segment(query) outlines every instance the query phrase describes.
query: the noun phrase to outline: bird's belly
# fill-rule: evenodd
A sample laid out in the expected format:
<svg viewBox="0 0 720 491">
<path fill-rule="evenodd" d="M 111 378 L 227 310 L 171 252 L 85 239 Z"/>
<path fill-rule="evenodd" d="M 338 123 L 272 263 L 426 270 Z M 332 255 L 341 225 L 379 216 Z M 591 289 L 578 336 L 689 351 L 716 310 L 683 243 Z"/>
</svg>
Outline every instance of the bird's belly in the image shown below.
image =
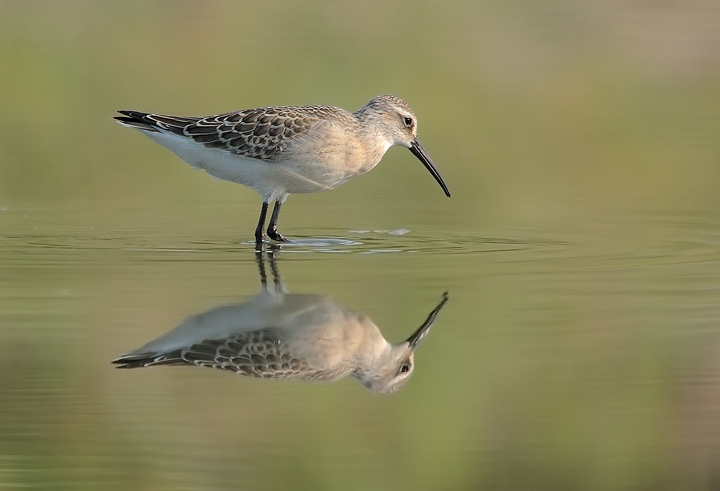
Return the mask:
<svg viewBox="0 0 720 491">
<path fill-rule="evenodd" d="M 221 155 L 214 159 L 207 158 L 191 164 L 202 169 L 217 178 L 242 184 L 255 189 L 263 195 L 273 194 L 276 189 L 282 194 L 311 193 L 332 189 L 342 184 L 356 174 L 349 174 L 335 168 L 330 168 L 312 163 L 308 164 L 297 164 L 245 158 L 231 154 Z"/>
<path fill-rule="evenodd" d="M 171 150 L 187 163 L 196 168 L 203 169 L 209 174 L 219 179 L 235 182 L 253 188 L 266 198 L 270 197 L 274 199 L 286 193 L 299 192 L 313 192 L 325 189 L 323 185 L 305 177 L 299 172 L 279 162 L 244 157 L 222 149 L 216 149 L 205 147 L 185 137 L 167 133 L 147 133 L 147 136 Z"/>
<path fill-rule="evenodd" d="M 215 149 L 202 146 L 187 138 L 167 133 L 146 133 L 150 138 L 170 149 L 186 162 L 195 167 L 204 170 L 216 178 L 238 183 L 253 188 L 263 196 L 276 198 L 286 193 L 312 193 L 336 188 L 354 176 L 366 172 L 372 168 L 376 162 L 365 162 L 346 154 L 333 156 L 313 154 L 305 151 L 287 154 L 277 161 L 248 158 L 232 153 L 224 149 Z"/>
<path fill-rule="evenodd" d="M 276 177 L 281 180 L 289 193 L 309 193 L 333 189 L 343 184 L 360 173 L 339 163 L 314 161 L 309 159 L 305 161 L 283 161 L 273 165 L 280 166 Z"/>
<path fill-rule="evenodd" d="M 343 184 L 355 176 L 369 171 L 379 162 L 388 146 L 381 145 L 378 149 L 370 148 L 356 135 L 341 125 L 326 121 L 316 124 L 309 132 L 292 141 L 277 157 L 277 163 L 282 165 L 285 176 L 288 180 L 287 187 L 289 193 L 307 193 L 333 189 Z"/>
</svg>

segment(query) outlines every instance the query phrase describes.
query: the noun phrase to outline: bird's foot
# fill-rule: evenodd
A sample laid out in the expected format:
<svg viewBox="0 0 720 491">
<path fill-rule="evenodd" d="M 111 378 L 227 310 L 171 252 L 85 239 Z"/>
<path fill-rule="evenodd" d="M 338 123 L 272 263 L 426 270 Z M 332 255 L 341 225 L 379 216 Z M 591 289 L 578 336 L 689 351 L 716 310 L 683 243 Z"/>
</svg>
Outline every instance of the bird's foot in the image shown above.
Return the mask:
<svg viewBox="0 0 720 491">
<path fill-rule="evenodd" d="M 267 231 L 267 237 L 277 242 L 289 242 L 289 240 L 282 236 L 276 228 L 269 228 Z"/>
</svg>

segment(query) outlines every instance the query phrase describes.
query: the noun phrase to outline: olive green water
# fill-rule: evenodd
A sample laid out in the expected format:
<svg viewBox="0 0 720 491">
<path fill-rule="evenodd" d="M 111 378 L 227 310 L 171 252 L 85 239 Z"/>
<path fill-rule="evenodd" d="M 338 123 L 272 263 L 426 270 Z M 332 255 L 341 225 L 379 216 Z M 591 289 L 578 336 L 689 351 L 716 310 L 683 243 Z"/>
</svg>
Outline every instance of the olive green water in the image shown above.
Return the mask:
<svg viewBox="0 0 720 491">
<path fill-rule="evenodd" d="M 720 14 L 711 3 L 597 5 L 592 2 L 445 2 L 441 5 L 280 2 L 248 5 L 202 2 L 28 2 L 0 4 L 0 489 L 144 490 L 295 489 L 459 489 L 556 490 L 717 489 L 720 481 Z M 429 336 L 418 347 L 415 373 L 405 388 L 390 396 L 377 396 L 352 379 L 326 384 L 258 380 L 200 368 L 160 367 L 129 371 L 113 369 L 109 361 L 216 305 L 237 303 L 261 290 L 251 237 L 261 202 L 253 192 L 194 171 L 166 150 L 110 120 L 116 108 L 199 115 L 270 104 L 332 103 L 353 110 L 384 91 L 404 96 L 419 115 L 419 134 L 454 195 L 449 200 L 409 151 L 392 148 L 378 168 L 333 192 L 289 198 L 280 219 L 281 232 L 306 242 L 277 252 L 277 266 L 291 292 L 329 295 L 337 302 L 371 317 L 389 340 L 404 340 L 448 290 L 450 299 Z"/>
</svg>

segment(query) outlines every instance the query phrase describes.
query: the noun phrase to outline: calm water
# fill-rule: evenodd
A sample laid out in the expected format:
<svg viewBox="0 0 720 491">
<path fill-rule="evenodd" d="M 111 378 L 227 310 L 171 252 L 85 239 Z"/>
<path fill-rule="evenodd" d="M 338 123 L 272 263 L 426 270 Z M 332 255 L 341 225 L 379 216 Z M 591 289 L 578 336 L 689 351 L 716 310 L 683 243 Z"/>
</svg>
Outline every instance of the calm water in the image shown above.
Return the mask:
<svg viewBox="0 0 720 491">
<path fill-rule="evenodd" d="M 0 489 L 75 490 L 455 490 L 560 491 L 720 490 L 720 3 L 701 0 L 674 2 L 515 1 L 511 2 L 323 2 L 53 1 L 0 2 Z M 303 242 L 277 252 L 277 268 L 290 292 L 328 296 L 334 303 L 369 316 L 390 341 L 404 340 L 448 291 L 449 300 L 430 333 L 417 350 L 413 377 L 396 395 L 376 396 L 350 377 L 331 384 L 259 380 L 197 367 L 112 368 L 111 360 L 220 305 L 239 304 L 261 291 L 261 281 L 251 240 L 261 203 L 252 191 L 214 180 L 179 161 L 171 152 L 111 120 L 118 108 L 182 115 L 202 115 L 268 105 L 334 104 L 353 111 L 383 92 L 406 99 L 418 116 L 418 134 L 453 194 L 449 200 L 410 152 L 393 147 L 375 170 L 327 193 L 290 197 L 280 218 L 280 231 Z"/>
<path fill-rule="evenodd" d="M 370 316 L 389 340 L 402 340 L 419 325 L 446 289 L 451 297 L 432 332 L 417 351 L 415 373 L 407 386 L 392 396 L 377 396 L 352 379 L 326 384 L 258 380 L 195 367 L 157 367 L 130 371 L 113 369 L 110 360 L 168 331 L 188 317 L 222 304 L 238 303 L 260 291 L 260 279 L 252 245 L 241 240 L 241 232 L 227 229 L 197 235 L 158 225 L 179 215 L 191 221 L 204 213 L 229 219 L 239 212 L 254 216 L 255 207 L 210 207 L 150 210 L 134 217 L 134 229 L 120 228 L 126 214 L 67 208 L 5 207 L 0 215 L 0 325 L 2 374 L 0 389 L 0 485 L 12 489 L 282 489 L 290 486 L 307 489 L 449 489 L 702 489 L 718 484 L 720 384 L 720 214 L 701 209 L 672 214 L 593 213 L 569 207 L 554 227 L 539 228 L 531 221 L 511 221 L 487 234 L 461 227 L 378 230 L 320 229 L 316 243 L 287 247 L 276 254 L 278 269 L 291 292 L 329 295 L 334 301 Z M 340 225 L 344 216 L 305 204 L 298 207 Z"/>
</svg>

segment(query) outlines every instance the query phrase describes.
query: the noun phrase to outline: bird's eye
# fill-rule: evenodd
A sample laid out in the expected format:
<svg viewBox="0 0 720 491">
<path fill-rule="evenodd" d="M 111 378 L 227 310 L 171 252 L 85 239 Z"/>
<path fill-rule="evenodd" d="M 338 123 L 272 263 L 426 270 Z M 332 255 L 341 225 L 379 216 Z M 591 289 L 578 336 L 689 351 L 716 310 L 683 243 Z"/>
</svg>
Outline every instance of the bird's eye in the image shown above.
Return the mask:
<svg viewBox="0 0 720 491">
<path fill-rule="evenodd" d="M 409 128 L 413 126 L 413 119 L 409 117 L 404 117 L 403 120 L 405 126 Z"/>
<path fill-rule="evenodd" d="M 409 372 L 410 368 L 409 364 L 404 364 L 401 366 L 400 373 L 405 373 Z"/>
</svg>

